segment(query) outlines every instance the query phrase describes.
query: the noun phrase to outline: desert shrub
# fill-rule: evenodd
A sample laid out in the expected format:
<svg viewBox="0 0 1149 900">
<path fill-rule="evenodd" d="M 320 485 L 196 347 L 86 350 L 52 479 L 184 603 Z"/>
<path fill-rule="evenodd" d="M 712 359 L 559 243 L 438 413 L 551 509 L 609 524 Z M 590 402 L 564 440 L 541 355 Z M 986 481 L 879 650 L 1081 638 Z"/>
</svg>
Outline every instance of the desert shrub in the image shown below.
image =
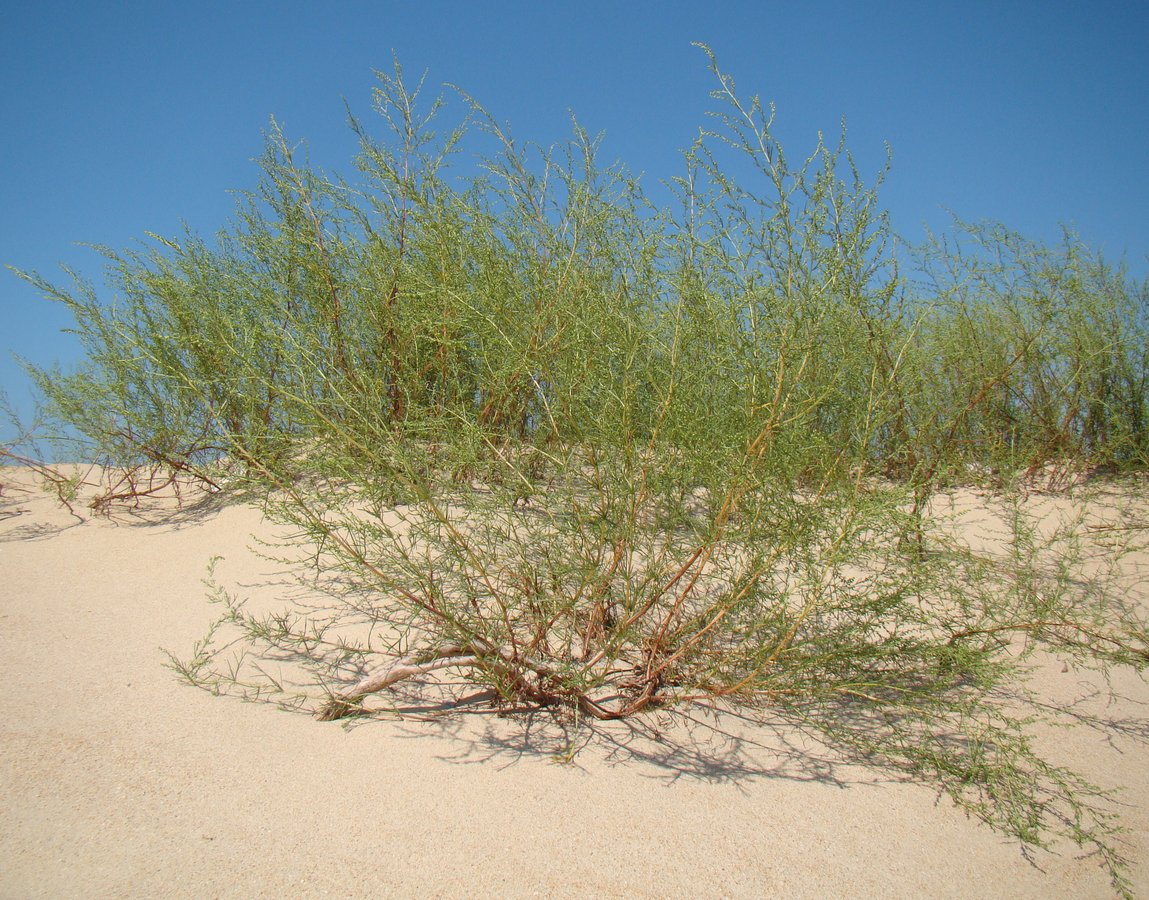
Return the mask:
<svg viewBox="0 0 1149 900">
<path fill-rule="evenodd" d="M 966 410 L 951 440 L 962 445 L 969 460 L 995 464 L 1005 471 L 1017 467 L 1034 469 L 1048 463 L 1103 467 L 1119 471 L 1144 469 L 1147 461 L 1146 413 L 1149 394 L 1149 285 L 1135 285 L 1121 268 L 1114 269 L 1069 232 L 1058 249 L 1040 245 L 998 225 L 957 223 L 957 241 L 935 239 L 922 258 L 937 305 L 926 340 L 935 362 L 927 389 L 947 407 Z M 986 385 L 984 392 L 970 393 L 979 385 Z"/>
<path fill-rule="evenodd" d="M 118 302 L 107 306 L 82 282 L 70 293 L 26 275 L 73 311 L 90 360 L 78 373 L 37 372 L 50 408 L 112 462 L 160 466 L 223 486 L 238 479 L 261 488 L 269 512 L 306 540 L 306 576 L 331 602 L 258 615 L 219 585 L 222 618 L 188 658 L 171 657 L 182 678 L 208 688 L 306 705 L 327 720 L 365 712 L 383 688 L 448 667 L 510 708 L 545 706 L 600 720 L 708 703 L 788 716 L 815 727 L 835 746 L 938 780 L 957 801 L 1028 843 L 1058 832 L 1099 847 L 1120 887 L 1120 858 L 1093 788 L 1035 753 L 1026 729 L 1033 706 L 1005 704 L 1034 654 L 1053 649 L 1089 666 L 1146 665 L 1146 625 L 1076 549 L 1081 525 L 1042 537 L 1017 502 L 1005 500 L 1006 545 L 993 552 L 964 545 L 935 510 L 938 491 L 974 463 L 999 469 L 1073 457 L 1135 468 L 1145 463 L 1145 295 L 1073 243 L 1059 256 L 995 229 L 970 229 L 990 259 L 932 247 L 916 283 L 901 276 L 889 221 L 840 139 L 792 166 L 772 132 L 774 111 L 741 96 L 709 56 L 716 82 L 714 122 L 686 152 L 674 208 L 656 209 L 624 167 L 598 163 L 599 143 L 576 123 L 568 143 L 548 150 L 521 144 L 469 97 L 460 124 L 436 133 L 444 108 L 395 73 L 381 76 L 374 98 L 390 136 L 376 140 L 360 122 L 356 182 L 314 172 L 277 127 L 269 133 L 262 186 L 241 203 L 238 225 L 211 244 L 189 235 L 140 254 L 107 253 Z M 472 133 L 490 148 L 475 178 L 450 178 L 454 153 Z M 275 659 L 310 674 L 311 690 L 293 688 L 261 663 Z"/>
</svg>

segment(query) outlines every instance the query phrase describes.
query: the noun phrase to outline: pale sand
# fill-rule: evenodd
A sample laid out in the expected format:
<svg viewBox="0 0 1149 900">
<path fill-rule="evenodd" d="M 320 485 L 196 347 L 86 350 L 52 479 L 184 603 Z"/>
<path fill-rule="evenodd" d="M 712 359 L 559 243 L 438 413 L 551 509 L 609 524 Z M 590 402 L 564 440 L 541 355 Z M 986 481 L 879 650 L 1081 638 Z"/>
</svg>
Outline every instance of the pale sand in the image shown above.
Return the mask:
<svg viewBox="0 0 1149 900">
<path fill-rule="evenodd" d="M 967 817 L 928 785 L 895 782 L 889 774 L 841 764 L 791 731 L 722 720 L 720 732 L 700 724 L 661 747 L 624 728 L 607 729 L 568 765 L 557 764 L 541 718 L 537 737 L 524 738 L 522 724 L 475 712 L 432 721 L 372 720 L 347 728 L 269 707 L 218 697 L 181 685 L 163 665 L 162 646 L 186 654 L 213 616 L 201 583 L 209 557 L 223 555 L 218 577 L 253 594 L 281 593 L 275 567 L 248 549 L 251 536 L 272 532 L 256 510 L 235 505 L 172 521 L 126 514 L 78 523 L 29 484 L 28 472 L 0 468 L 0 473 L 0 663 L 0 897 L 128 896 L 213 897 L 309 896 L 864 897 L 1112 897 L 1099 864 L 1071 844 L 1027 859 L 1017 843 Z M 1142 736 L 1081 726 L 1041 736 L 1051 755 L 1107 787 L 1121 787 L 1134 887 L 1149 897 L 1149 686 L 1123 675 L 1115 683 L 1126 700 L 1091 708 Z M 1070 700 L 1091 691 L 1091 680 L 1054 662 L 1038 682 L 1051 697 Z"/>
</svg>

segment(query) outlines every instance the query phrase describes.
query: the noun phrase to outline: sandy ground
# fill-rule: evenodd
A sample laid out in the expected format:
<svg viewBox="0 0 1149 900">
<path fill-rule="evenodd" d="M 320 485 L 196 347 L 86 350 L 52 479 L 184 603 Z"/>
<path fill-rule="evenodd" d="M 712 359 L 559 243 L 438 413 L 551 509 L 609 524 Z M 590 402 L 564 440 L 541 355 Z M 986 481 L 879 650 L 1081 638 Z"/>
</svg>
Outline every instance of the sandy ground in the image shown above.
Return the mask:
<svg viewBox="0 0 1149 900">
<path fill-rule="evenodd" d="M 841 763 L 785 728 L 751 727 L 731 717 L 670 728 L 663 744 L 623 726 L 602 731 L 570 764 L 557 764 L 551 732 L 476 711 L 430 721 L 367 720 L 351 728 L 182 686 L 165 667 L 161 646 L 186 654 L 213 616 L 202 583 L 208 559 L 220 554 L 219 579 L 254 593 L 278 591 L 276 567 L 250 550 L 251 537 L 274 532 L 251 507 L 228 506 L 169 517 L 127 513 L 79 522 L 35 487 L 27 471 L 8 468 L 0 477 L 0 836 L 0 897 L 261 897 L 265 896 L 734 897 L 1106 897 L 1113 893 L 1097 861 L 1070 844 L 1027 858 L 1017 843 L 968 818 L 928 785 L 895 781 L 889 774 Z M 1149 897 L 1149 686 L 1124 676 L 1114 683 L 1125 699 L 1095 708 L 1112 727 L 1078 726 L 1042 737 L 1053 756 L 1107 787 L 1120 787 L 1135 890 Z M 1041 677 L 1050 697 L 1064 702 L 1091 693 L 1093 683 L 1054 664 Z"/>
</svg>

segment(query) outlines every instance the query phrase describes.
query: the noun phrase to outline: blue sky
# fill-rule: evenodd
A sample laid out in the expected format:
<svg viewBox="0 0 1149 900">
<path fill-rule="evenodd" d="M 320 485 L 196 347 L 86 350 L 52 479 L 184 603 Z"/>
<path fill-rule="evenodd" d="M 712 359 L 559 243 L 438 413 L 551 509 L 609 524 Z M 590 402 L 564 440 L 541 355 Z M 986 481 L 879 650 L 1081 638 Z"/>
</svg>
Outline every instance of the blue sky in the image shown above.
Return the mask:
<svg viewBox="0 0 1149 900">
<path fill-rule="evenodd" d="M 1086 241 L 1142 278 L 1149 270 L 1149 4 L 1142 2 L 715 2 L 356 2 L 152 2 L 40 2 L 7 5 L 0 55 L 0 261 L 62 280 L 61 262 L 100 282 L 102 260 L 79 241 L 129 249 L 151 232 L 178 235 L 183 224 L 206 236 L 228 223 L 236 191 L 255 187 L 263 132 L 274 114 L 292 138 L 306 139 L 314 164 L 348 173 L 355 143 L 346 127 L 343 101 L 368 120 L 373 69 L 389 69 L 393 50 L 410 75 L 427 70 L 429 90 L 447 81 L 464 87 L 521 138 L 546 144 L 568 136 L 570 109 L 591 132 L 605 131 L 602 161 L 622 160 L 651 186 L 680 172 L 680 152 L 703 125 L 713 82 L 694 40 L 708 43 L 742 90 L 777 102 L 777 129 L 791 158 L 810 150 L 820 129 L 833 137 L 844 115 L 853 151 L 867 173 L 880 168 L 888 141 L 894 165 L 881 195 L 898 231 L 912 241 L 947 224 L 947 208 L 965 218 L 998 220 L 1039 240 L 1056 240 L 1062 224 L 1073 225 Z M 65 313 L 6 270 L 0 270 L 0 385 L 24 415 L 32 404 L 13 351 L 40 365 L 77 360 Z"/>
</svg>

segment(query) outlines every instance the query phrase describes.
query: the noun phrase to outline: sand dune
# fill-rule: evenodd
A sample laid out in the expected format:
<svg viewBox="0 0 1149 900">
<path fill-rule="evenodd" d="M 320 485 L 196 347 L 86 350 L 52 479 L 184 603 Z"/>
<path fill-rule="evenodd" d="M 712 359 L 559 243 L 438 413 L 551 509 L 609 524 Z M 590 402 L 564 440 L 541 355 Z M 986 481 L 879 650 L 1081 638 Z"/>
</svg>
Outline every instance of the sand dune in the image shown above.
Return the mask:
<svg viewBox="0 0 1149 900">
<path fill-rule="evenodd" d="M 1071 844 L 1026 856 L 1018 844 L 963 814 L 929 785 L 896 781 L 889 773 L 844 763 L 792 729 L 749 725 L 732 716 L 600 728 L 568 765 L 555 762 L 565 740 L 545 715 L 528 722 L 502 719 L 478 706 L 453 716 L 366 720 L 347 726 L 208 694 L 180 684 L 165 667 L 161 647 L 187 652 L 213 616 L 201 583 L 209 558 L 220 554 L 219 579 L 257 595 L 281 591 L 277 568 L 250 549 L 253 537 L 275 533 L 256 509 L 239 505 L 199 508 L 171 518 L 154 511 L 120 511 L 109 519 L 72 516 L 41 491 L 27 470 L 0 469 L 0 802 L 0 897 L 260 897 L 264 896 L 737 897 L 1105 897 L 1113 894 L 1099 862 Z M 1107 787 L 1120 787 L 1135 889 L 1149 896 L 1149 686 L 1125 675 L 1114 681 L 1122 700 L 1082 705 L 1111 724 L 1077 726 L 1040 737 L 1053 757 Z M 1067 703 L 1095 691 L 1095 681 L 1052 661 L 1036 683 L 1051 698 Z"/>
</svg>

